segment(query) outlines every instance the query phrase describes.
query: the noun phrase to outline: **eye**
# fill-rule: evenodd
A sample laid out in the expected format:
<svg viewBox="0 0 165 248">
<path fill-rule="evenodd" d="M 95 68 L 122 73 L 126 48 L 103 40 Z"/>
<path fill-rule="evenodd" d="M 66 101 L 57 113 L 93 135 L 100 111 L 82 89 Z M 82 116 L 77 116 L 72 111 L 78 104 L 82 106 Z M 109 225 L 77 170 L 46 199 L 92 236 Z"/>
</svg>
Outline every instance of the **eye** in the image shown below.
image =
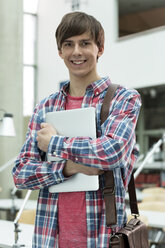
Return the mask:
<svg viewBox="0 0 165 248">
<path fill-rule="evenodd" d="M 84 47 L 89 45 L 91 43 L 88 41 L 82 41 L 82 46 L 84 46 Z"/>
<path fill-rule="evenodd" d="M 63 46 L 66 47 L 70 47 L 74 44 L 71 43 L 73 42 L 67 41 L 63 43 Z"/>
</svg>

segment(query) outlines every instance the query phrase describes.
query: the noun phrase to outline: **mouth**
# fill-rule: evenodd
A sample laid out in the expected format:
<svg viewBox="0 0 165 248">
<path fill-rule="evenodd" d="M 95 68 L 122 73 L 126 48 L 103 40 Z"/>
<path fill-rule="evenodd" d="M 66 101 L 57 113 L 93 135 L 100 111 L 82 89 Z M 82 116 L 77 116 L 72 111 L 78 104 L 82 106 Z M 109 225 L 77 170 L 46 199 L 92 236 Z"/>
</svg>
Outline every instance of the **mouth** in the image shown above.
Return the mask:
<svg viewBox="0 0 165 248">
<path fill-rule="evenodd" d="M 75 65 L 79 65 L 83 64 L 88 60 L 71 60 L 71 62 Z"/>
</svg>

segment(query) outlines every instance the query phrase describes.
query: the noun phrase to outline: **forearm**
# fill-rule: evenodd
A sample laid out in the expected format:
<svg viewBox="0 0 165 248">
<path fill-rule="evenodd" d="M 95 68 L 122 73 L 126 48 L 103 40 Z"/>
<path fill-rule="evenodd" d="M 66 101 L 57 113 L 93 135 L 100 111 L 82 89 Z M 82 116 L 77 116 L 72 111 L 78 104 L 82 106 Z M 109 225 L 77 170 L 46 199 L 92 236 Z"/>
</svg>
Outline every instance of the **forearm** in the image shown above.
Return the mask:
<svg viewBox="0 0 165 248">
<path fill-rule="evenodd" d="M 124 166 L 126 159 L 131 153 L 134 147 L 135 143 L 135 136 L 134 132 L 135 128 L 131 122 L 126 124 L 121 122 L 118 129 L 114 130 L 110 125 L 108 132 L 98 138 L 93 140 L 88 137 L 82 137 L 71 138 L 56 136 L 52 137 L 49 146 L 49 152 L 53 154 L 54 150 L 56 152 L 56 156 L 62 157 L 64 159 L 69 159 L 77 163 L 96 168 L 103 170 L 108 170 L 113 168 L 118 167 Z M 126 127 L 128 124 L 129 128 Z M 122 131 L 125 130 L 125 132 Z"/>
<path fill-rule="evenodd" d="M 55 149 L 56 151 L 56 156 L 60 157 L 67 160 L 69 159 L 76 163 L 81 164 L 88 166 L 89 166 L 103 170 L 106 170 L 115 167 L 120 166 L 122 162 L 122 159 L 124 159 L 125 151 L 127 145 L 127 141 L 125 141 L 125 143 L 121 141 L 121 142 L 105 136 L 101 138 L 99 138 L 95 140 L 91 140 L 88 138 L 83 138 L 83 139 L 82 143 L 79 138 L 71 139 L 64 138 L 60 137 L 60 138 L 56 136 L 54 139 L 55 143 L 59 142 L 55 140 L 57 139 L 63 140 L 62 142 L 61 140 L 62 146 L 58 147 L 58 151 L 56 148 L 52 149 L 52 153 L 53 155 Z"/>
<path fill-rule="evenodd" d="M 22 189 L 29 189 L 33 190 L 36 189 L 40 189 L 44 187 L 48 187 L 54 184 L 60 183 L 64 181 L 65 179 L 62 172 L 65 165 L 65 161 L 55 162 L 47 162 L 37 161 L 30 159 L 22 158 L 18 158 L 15 163 L 15 167 L 13 169 L 13 176 L 16 187 Z"/>
<path fill-rule="evenodd" d="M 63 174 L 65 177 L 69 177 L 78 173 L 80 173 L 91 176 L 96 175 L 101 175 L 105 172 L 104 171 L 99 169 L 86 166 L 82 165 L 83 164 L 74 163 L 73 161 L 69 160 L 68 160 L 65 165 L 63 170 Z"/>
</svg>

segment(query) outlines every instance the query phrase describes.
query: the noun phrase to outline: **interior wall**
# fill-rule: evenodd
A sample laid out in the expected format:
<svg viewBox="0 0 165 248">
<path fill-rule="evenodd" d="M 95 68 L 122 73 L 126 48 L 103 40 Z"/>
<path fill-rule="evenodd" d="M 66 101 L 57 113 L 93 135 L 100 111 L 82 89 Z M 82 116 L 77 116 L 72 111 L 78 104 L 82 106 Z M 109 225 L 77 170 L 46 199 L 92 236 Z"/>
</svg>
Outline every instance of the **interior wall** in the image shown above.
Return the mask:
<svg viewBox="0 0 165 248">
<path fill-rule="evenodd" d="M 22 0 L 1 0 L 0 3 L 0 108 L 4 109 L 8 112 L 14 114 L 14 122 L 16 130 L 16 137 L 0 137 L 0 166 L 1 166 L 11 159 L 17 155 L 21 147 L 22 143 L 22 134 L 23 130 L 22 117 L 22 106 L 23 102 L 22 95 L 22 65 L 23 61 L 22 48 L 22 43 L 23 31 L 22 33 L 23 13 Z M 12 165 L 0 173 L 0 187 L 2 188 L 2 192 L 0 192 L 0 198 L 10 198 L 10 191 L 13 186 L 13 180 L 11 172 L 13 165 Z"/>
<path fill-rule="evenodd" d="M 109 57 L 109 63 L 102 64 L 102 71 L 108 72 L 109 69 L 111 73 L 111 78 L 113 82 L 120 83 L 130 87 L 138 88 L 151 86 L 156 85 L 165 84 L 164 62 L 165 50 L 164 46 L 165 40 L 165 31 L 164 27 L 156 29 L 133 35 L 123 38 L 117 40 L 107 52 L 105 58 L 107 62 Z"/>
<path fill-rule="evenodd" d="M 101 0 L 103 1 L 95 0 L 90 0 L 81 2 L 80 11 L 84 11 L 95 16 L 102 24 L 105 30 L 105 51 L 103 56 L 99 59 L 98 70 L 101 76 L 109 75 L 112 81 L 130 87 L 134 87 L 136 88 L 165 83 L 164 63 L 165 51 L 164 47 L 165 39 L 165 32 L 164 27 L 119 39 L 118 36 L 118 8 L 116 0 Z M 43 0 L 40 0 L 38 16 L 39 14 L 38 25 L 39 23 L 38 38 L 38 99 L 39 100 L 57 90 L 58 90 L 58 82 L 68 79 L 68 74 L 62 60 L 58 56 L 54 34 L 56 28 L 64 14 L 71 11 L 71 1 L 60 0 L 62 1 L 52 0 L 47 1 Z"/>
</svg>

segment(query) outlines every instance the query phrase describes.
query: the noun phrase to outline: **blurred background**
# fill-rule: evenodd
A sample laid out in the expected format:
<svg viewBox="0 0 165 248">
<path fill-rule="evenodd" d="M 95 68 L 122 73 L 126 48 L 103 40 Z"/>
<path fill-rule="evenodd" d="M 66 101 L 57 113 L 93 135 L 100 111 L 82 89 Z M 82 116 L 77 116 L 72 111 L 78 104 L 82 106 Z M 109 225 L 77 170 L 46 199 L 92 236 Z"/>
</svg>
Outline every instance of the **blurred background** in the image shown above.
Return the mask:
<svg viewBox="0 0 165 248">
<path fill-rule="evenodd" d="M 165 187 L 165 146 L 163 138 L 165 131 L 165 65 L 164 61 L 165 55 L 165 0 L 53 0 L 0 0 L 0 113 L 1 125 L 5 118 L 12 119 L 15 130 L 15 135 L 11 136 L 2 134 L 0 137 L 0 219 L 13 219 L 13 208 L 1 206 L 1 202 L 5 200 L 12 200 L 11 207 L 15 207 L 14 200 L 20 199 L 25 197 L 26 191 L 19 191 L 11 193 L 14 186 L 11 171 L 13 166 L 13 162 L 20 150 L 25 138 L 28 122 L 34 107 L 41 99 L 58 90 L 61 83 L 68 79 L 68 73 L 58 55 L 55 37 L 55 31 L 63 15 L 68 12 L 75 11 L 83 11 L 95 16 L 102 24 L 105 30 L 105 51 L 98 64 L 98 71 L 101 76 L 110 76 L 112 82 L 128 87 L 137 89 L 141 95 L 143 104 L 137 126 L 136 135 L 141 157 L 135 167 L 135 171 L 157 142 L 161 140 L 157 147 L 145 163 L 145 165 L 136 179 L 136 187 L 140 193 L 147 188 L 161 188 Z M 31 195 L 30 199 L 36 202 L 38 191 L 34 191 Z M 5 114 L 10 114 L 10 116 L 5 116 Z"/>
</svg>

